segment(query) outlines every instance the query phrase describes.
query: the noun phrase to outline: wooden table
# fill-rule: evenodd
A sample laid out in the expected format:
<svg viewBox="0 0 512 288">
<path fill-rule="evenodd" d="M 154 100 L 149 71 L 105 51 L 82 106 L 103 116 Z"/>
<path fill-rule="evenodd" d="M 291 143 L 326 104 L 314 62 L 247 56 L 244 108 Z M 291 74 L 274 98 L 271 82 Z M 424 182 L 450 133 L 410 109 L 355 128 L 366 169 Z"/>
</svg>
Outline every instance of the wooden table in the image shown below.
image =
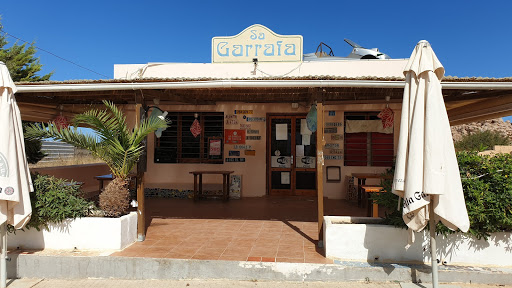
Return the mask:
<svg viewBox="0 0 512 288">
<path fill-rule="evenodd" d="M 99 193 L 101 193 L 104 186 L 104 182 L 105 180 L 109 180 L 109 181 L 113 180 L 113 175 L 111 174 L 107 174 L 105 175 L 95 176 L 94 178 L 99 181 Z"/>
<path fill-rule="evenodd" d="M 104 188 L 104 182 L 105 180 L 110 181 L 114 179 L 113 174 L 105 174 L 107 175 L 94 176 L 95 179 L 99 181 L 99 193 L 101 193 L 103 188 Z M 134 178 L 132 177 L 136 177 L 136 174 L 131 173 L 127 176 L 130 180 Z M 136 180 L 135 182 L 135 188 L 136 186 Z"/>
<path fill-rule="evenodd" d="M 358 202 L 358 206 L 361 206 L 361 204 L 364 204 L 363 199 L 365 193 L 362 193 L 361 187 L 366 184 L 366 179 L 372 178 L 373 179 L 393 179 L 393 175 L 386 175 L 379 173 L 351 173 L 352 177 L 354 177 L 358 179 L 358 193 L 357 197 Z"/>
<path fill-rule="evenodd" d="M 202 195 L 203 189 L 202 184 L 202 178 L 203 174 L 213 174 L 222 175 L 223 177 L 223 200 L 226 201 L 229 199 L 229 190 L 230 174 L 234 173 L 234 171 L 191 171 L 193 172 L 189 172 L 189 173 L 194 175 L 194 201 L 198 200 L 200 196 L 201 197 L 205 197 L 205 195 Z M 198 177 L 199 175 L 199 186 L 197 181 Z"/>
</svg>

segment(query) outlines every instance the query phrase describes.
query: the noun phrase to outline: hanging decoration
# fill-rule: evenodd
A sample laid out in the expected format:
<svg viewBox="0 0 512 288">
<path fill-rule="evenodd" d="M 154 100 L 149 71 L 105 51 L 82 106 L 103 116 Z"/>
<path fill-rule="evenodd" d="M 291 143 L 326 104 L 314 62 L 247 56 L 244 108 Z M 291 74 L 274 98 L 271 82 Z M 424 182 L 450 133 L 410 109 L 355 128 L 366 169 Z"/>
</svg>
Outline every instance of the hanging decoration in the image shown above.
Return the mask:
<svg viewBox="0 0 512 288">
<path fill-rule="evenodd" d="M 63 128 L 67 128 L 69 125 L 69 123 L 68 118 L 62 115 L 63 105 L 59 105 L 60 115 L 54 118 L 53 122 L 59 131 L 60 130 Z"/>
<path fill-rule="evenodd" d="M 308 128 L 311 132 L 315 132 L 317 129 L 317 113 L 316 104 L 313 104 L 310 109 L 306 117 L 307 126 Z"/>
<path fill-rule="evenodd" d="M 388 128 L 393 127 L 394 121 L 394 114 L 393 110 L 388 107 L 387 107 L 379 113 L 378 116 L 382 121 L 383 128 Z"/>
<path fill-rule="evenodd" d="M 199 122 L 197 118 L 198 116 L 198 114 L 196 112 L 194 115 L 195 119 L 192 124 L 190 128 L 190 130 L 192 134 L 195 138 L 199 135 L 201 134 L 202 129 Z"/>
<path fill-rule="evenodd" d="M 157 117 L 160 119 L 165 121 L 166 120 L 165 116 L 166 117 L 168 113 L 167 111 L 162 111 L 160 108 L 156 107 L 155 107 L 152 112 L 150 116 L 150 118 L 153 117 Z M 162 136 L 162 132 L 167 128 L 158 128 L 155 132 L 155 136 L 158 138 L 160 138 Z M 169 124 L 173 122 L 169 120 L 170 123 Z"/>
</svg>

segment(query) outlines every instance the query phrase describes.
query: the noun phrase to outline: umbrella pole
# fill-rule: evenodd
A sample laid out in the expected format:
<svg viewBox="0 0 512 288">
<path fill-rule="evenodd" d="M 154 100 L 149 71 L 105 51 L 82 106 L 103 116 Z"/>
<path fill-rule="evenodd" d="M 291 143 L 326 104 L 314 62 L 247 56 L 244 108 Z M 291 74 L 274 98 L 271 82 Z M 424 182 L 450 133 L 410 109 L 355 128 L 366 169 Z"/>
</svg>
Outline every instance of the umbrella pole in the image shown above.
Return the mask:
<svg viewBox="0 0 512 288">
<path fill-rule="evenodd" d="M 6 287 L 7 277 L 6 260 L 7 256 L 6 250 L 7 252 L 7 225 L 4 221 L 4 223 L 0 225 L 1 244 L 0 267 L 0 288 L 4 288 Z"/>
<path fill-rule="evenodd" d="M 430 213 L 429 217 L 430 235 L 431 257 L 432 263 L 431 261 L 432 271 L 432 287 L 434 288 L 438 288 L 438 266 L 436 249 L 436 241 L 435 234 L 436 226 L 434 218 L 434 209 L 432 203 L 428 205 L 429 207 Z"/>
</svg>

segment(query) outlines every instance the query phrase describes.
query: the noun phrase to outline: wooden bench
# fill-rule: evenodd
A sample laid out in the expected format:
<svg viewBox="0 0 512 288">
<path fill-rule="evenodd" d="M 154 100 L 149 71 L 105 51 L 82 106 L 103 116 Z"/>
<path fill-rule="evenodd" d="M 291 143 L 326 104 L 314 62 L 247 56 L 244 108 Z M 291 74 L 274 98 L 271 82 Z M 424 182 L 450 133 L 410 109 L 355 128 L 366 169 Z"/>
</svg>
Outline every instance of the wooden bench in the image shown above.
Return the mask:
<svg viewBox="0 0 512 288">
<path fill-rule="evenodd" d="M 384 188 L 380 186 L 361 185 L 360 187 L 365 196 L 365 199 L 368 199 L 369 202 L 370 200 L 367 193 L 376 193 L 385 192 Z M 373 216 L 371 217 L 378 218 L 379 216 L 378 209 L 378 205 L 376 201 L 372 201 L 372 207 L 370 211 L 370 205 L 368 205 L 368 216 Z"/>
</svg>

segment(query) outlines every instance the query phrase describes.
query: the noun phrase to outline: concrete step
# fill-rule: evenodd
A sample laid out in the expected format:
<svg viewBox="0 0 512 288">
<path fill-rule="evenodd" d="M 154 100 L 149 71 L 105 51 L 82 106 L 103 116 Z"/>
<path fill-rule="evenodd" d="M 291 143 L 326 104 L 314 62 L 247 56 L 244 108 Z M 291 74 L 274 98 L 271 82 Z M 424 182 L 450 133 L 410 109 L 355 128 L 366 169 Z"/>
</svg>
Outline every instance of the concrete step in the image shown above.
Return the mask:
<svg viewBox="0 0 512 288">
<path fill-rule="evenodd" d="M 223 279 L 249 281 L 255 280 L 262 281 L 314 281 L 335 282 L 358 281 L 377 282 L 390 281 L 431 283 L 430 265 L 417 265 L 339 261 L 335 260 L 333 264 L 283 263 L 256 262 L 246 261 L 194 260 L 187 260 L 163 258 L 141 258 L 102 256 L 46 256 L 30 254 L 18 254 L 12 253 L 8 268 L 8 278 L 86 279 L 91 278 L 106 279 L 110 278 L 119 279 Z M 491 267 L 446 266 L 441 265 L 439 269 L 439 282 L 447 282 L 493 284 L 503 285 L 512 283 L 512 268 Z"/>
</svg>

